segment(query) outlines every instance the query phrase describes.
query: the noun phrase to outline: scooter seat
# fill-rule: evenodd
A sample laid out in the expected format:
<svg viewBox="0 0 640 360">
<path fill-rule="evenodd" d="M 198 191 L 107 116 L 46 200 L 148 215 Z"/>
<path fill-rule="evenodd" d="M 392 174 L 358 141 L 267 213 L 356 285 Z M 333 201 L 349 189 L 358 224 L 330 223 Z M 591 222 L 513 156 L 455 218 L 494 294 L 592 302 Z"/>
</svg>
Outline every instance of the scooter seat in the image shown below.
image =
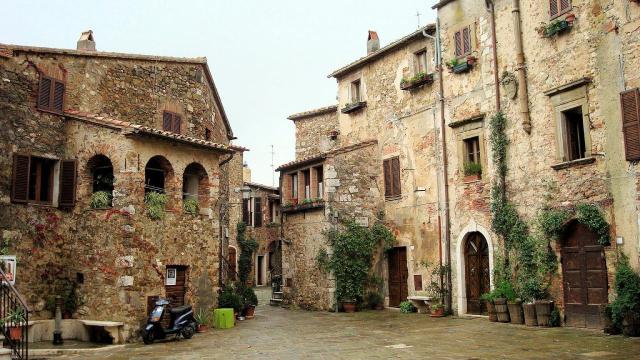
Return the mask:
<svg viewBox="0 0 640 360">
<path fill-rule="evenodd" d="M 187 312 L 191 310 L 193 306 L 189 305 L 185 305 L 183 306 L 175 307 L 170 309 L 170 313 L 173 315 L 175 315 Z"/>
</svg>

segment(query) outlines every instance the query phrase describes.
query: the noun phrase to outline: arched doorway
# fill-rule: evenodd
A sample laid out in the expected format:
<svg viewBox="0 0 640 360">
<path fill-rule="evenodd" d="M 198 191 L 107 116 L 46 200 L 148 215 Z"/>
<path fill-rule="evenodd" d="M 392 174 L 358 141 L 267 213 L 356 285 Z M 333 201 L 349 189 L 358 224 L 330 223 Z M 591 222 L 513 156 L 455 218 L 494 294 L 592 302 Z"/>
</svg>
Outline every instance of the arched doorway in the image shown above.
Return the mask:
<svg viewBox="0 0 640 360">
<path fill-rule="evenodd" d="M 486 308 L 483 301 L 480 300 L 481 295 L 490 291 L 490 273 L 489 248 L 486 240 L 480 232 L 473 232 L 468 234 L 465 244 L 464 250 L 465 272 L 465 285 L 467 304 L 467 313 L 472 314 L 481 314 L 486 313 Z"/>
<path fill-rule="evenodd" d="M 565 314 L 565 324 L 569 326 L 601 329 L 603 326 L 600 314 L 600 306 L 608 303 L 608 284 L 606 263 L 603 246 L 599 244 L 597 240 L 598 236 L 586 226 L 574 221 L 566 226 L 565 234 L 561 240 L 561 249 Z"/>
</svg>

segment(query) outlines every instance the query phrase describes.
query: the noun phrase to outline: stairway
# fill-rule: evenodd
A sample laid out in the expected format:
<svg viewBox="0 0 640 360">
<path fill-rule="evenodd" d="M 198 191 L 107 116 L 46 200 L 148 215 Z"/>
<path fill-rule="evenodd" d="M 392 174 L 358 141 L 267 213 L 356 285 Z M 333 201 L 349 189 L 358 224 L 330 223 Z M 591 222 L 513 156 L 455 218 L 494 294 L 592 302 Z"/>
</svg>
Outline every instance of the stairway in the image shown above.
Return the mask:
<svg viewBox="0 0 640 360">
<path fill-rule="evenodd" d="M 272 296 L 270 300 L 270 305 L 273 306 L 281 306 L 283 299 L 283 292 L 281 291 L 275 291 L 277 292 L 272 292 Z"/>
</svg>

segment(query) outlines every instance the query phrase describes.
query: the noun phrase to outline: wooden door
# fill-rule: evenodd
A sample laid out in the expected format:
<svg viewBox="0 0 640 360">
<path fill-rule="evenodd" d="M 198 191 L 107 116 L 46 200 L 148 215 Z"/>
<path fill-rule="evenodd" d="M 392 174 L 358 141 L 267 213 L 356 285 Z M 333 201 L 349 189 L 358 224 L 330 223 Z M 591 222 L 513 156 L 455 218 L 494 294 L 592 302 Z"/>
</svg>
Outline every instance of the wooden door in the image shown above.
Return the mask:
<svg viewBox="0 0 640 360">
<path fill-rule="evenodd" d="M 405 301 L 408 295 L 408 287 L 407 283 L 408 275 L 406 247 L 399 247 L 393 249 L 388 252 L 388 268 L 389 306 L 392 307 L 398 307 L 402 301 Z"/>
<path fill-rule="evenodd" d="M 488 245 L 484 237 L 481 233 L 475 232 L 468 235 L 465 247 L 465 275 L 467 306 L 467 313 L 474 314 L 481 314 L 486 313 L 486 307 L 483 301 L 480 300 L 481 295 L 490 291 L 490 279 L 489 256 Z"/>
<path fill-rule="evenodd" d="M 257 260 L 257 285 L 261 286 L 264 285 L 263 283 L 264 269 L 263 271 L 264 260 L 264 256 L 262 255 L 258 255 Z"/>
<path fill-rule="evenodd" d="M 562 259 L 564 300 L 565 304 L 565 322 L 566 326 L 602 329 L 603 325 L 600 314 L 600 306 L 608 303 L 608 285 L 606 263 L 603 247 L 597 243 L 597 235 L 592 232 L 584 225 L 574 222 L 567 230 L 567 237 L 563 240 L 561 253 Z"/>
<path fill-rule="evenodd" d="M 184 300 L 186 292 L 186 278 L 187 266 L 167 266 L 167 271 L 169 272 L 173 269 L 175 269 L 175 285 L 171 285 L 166 283 L 165 288 L 167 300 L 169 301 L 171 307 L 175 307 L 184 305 Z"/>
</svg>

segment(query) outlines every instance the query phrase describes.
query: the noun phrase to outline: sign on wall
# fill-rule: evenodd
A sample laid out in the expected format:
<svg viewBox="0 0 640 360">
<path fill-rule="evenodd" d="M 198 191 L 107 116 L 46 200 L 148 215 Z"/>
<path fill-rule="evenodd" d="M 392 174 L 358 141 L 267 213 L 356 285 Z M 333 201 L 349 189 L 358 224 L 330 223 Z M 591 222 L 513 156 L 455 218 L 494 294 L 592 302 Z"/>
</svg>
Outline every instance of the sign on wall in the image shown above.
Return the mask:
<svg viewBox="0 0 640 360">
<path fill-rule="evenodd" d="M 9 282 L 11 285 L 15 285 L 16 269 L 16 255 L 2 255 L 0 258 L 0 265 L 6 276 L 6 279 L 2 279 L 2 282 L 5 283 Z"/>
<path fill-rule="evenodd" d="M 166 270 L 166 274 L 165 285 L 176 285 L 177 271 L 177 269 L 175 268 L 167 268 Z"/>
</svg>

